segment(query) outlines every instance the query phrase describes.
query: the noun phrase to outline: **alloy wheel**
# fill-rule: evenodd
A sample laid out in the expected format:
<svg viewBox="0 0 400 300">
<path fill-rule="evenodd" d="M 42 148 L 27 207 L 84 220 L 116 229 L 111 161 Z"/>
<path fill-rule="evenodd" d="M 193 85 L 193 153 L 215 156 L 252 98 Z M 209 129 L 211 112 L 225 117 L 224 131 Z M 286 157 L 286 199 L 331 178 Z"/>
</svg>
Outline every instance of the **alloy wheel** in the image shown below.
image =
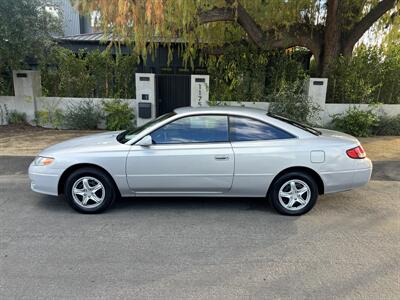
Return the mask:
<svg viewBox="0 0 400 300">
<path fill-rule="evenodd" d="M 101 205 L 104 200 L 105 196 L 105 189 L 103 184 L 97 179 L 93 177 L 89 176 L 84 176 L 86 177 L 82 177 L 75 181 L 72 188 L 72 196 L 75 203 L 80 206 L 84 208 L 95 208 Z"/>
<path fill-rule="evenodd" d="M 306 206 L 309 202 L 311 197 L 311 190 L 308 184 L 301 180 L 297 179 L 291 179 L 283 184 L 280 189 L 278 196 L 280 204 L 287 210 L 295 211 L 300 210 Z"/>
</svg>

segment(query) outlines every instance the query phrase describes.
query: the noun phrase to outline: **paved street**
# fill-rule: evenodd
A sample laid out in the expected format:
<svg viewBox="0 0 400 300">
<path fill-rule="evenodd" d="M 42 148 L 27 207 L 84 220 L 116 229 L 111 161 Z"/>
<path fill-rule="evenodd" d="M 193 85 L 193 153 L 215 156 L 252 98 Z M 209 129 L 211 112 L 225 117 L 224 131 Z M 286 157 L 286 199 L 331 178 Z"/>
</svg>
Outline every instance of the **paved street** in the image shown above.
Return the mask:
<svg viewBox="0 0 400 300">
<path fill-rule="evenodd" d="M 61 199 L 36 194 L 30 191 L 28 179 L 24 172 L 26 165 L 32 158 L 0 158 L 0 299 L 72 298 L 89 299 L 93 298 L 190 299 L 294 298 L 298 299 L 311 298 L 317 299 L 338 298 L 398 299 L 400 292 L 400 183 L 395 162 L 378 167 L 374 174 L 374 180 L 366 187 L 357 190 L 321 197 L 315 208 L 307 215 L 299 217 L 287 217 L 279 215 L 260 199 L 122 199 L 111 210 L 103 215 L 83 215 L 76 213 Z"/>
</svg>

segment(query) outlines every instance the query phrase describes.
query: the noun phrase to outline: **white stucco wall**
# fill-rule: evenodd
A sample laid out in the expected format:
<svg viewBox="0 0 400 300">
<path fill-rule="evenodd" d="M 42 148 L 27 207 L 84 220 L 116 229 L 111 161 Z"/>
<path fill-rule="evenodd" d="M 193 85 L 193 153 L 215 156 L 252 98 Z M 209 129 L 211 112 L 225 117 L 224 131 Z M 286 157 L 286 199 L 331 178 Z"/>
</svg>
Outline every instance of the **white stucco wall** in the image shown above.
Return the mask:
<svg viewBox="0 0 400 300">
<path fill-rule="evenodd" d="M 72 98 L 50 97 L 35 97 L 36 105 L 36 111 L 46 111 L 57 108 L 64 111 L 67 107 L 69 105 L 83 101 L 91 100 L 92 101 L 100 106 L 103 101 L 110 101 L 114 99 L 94 98 Z M 14 110 L 27 113 L 28 121 L 32 121 L 35 117 L 34 99 L 30 97 L 0 96 L 0 106 L 4 107 L 5 104 L 9 111 Z M 325 125 L 329 123 L 332 118 L 331 116 L 338 113 L 342 113 L 354 106 L 362 110 L 367 110 L 371 108 L 366 104 L 333 104 L 327 103 L 324 110 L 321 113 L 322 123 Z M 262 109 L 267 111 L 269 106 L 269 102 L 225 102 L 220 105 L 252 107 Z M 400 114 L 400 104 L 386 104 L 379 106 L 378 111 L 381 114 L 385 114 L 392 116 Z M 136 99 L 123 99 L 128 102 L 137 116 L 137 103 Z M 142 120 L 141 124 L 150 120 L 151 119 Z"/>
</svg>

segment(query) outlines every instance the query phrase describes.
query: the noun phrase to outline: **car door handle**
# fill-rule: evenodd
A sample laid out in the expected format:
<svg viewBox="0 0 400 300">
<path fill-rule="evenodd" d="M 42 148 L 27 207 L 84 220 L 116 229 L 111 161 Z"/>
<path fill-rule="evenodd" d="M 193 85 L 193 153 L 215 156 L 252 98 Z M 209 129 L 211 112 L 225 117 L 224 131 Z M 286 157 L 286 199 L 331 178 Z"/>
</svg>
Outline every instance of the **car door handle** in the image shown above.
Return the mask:
<svg viewBox="0 0 400 300">
<path fill-rule="evenodd" d="M 229 155 L 216 155 L 215 158 L 215 160 L 229 160 Z"/>
</svg>

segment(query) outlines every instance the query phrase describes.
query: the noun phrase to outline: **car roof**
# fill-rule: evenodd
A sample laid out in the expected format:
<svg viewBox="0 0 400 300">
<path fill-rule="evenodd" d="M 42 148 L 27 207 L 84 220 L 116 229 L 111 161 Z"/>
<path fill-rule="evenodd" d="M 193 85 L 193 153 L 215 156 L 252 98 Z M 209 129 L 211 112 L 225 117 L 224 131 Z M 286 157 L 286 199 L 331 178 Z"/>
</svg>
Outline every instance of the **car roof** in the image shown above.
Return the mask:
<svg viewBox="0 0 400 300">
<path fill-rule="evenodd" d="M 252 107 L 234 106 L 214 106 L 210 107 L 184 107 L 178 108 L 174 110 L 176 117 L 182 116 L 186 116 L 200 114 L 221 114 L 234 115 L 253 118 L 266 122 L 281 129 L 285 130 L 299 137 L 314 137 L 314 135 L 304 130 L 276 118 L 272 117 L 267 114 L 267 110 Z"/>
<path fill-rule="evenodd" d="M 210 107 L 183 107 L 175 109 L 174 112 L 179 115 L 183 114 L 210 113 L 216 113 L 237 114 L 251 116 L 265 117 L 267 112 L 266 110 L 257 108 L 253 108 L 238 106 L 214 106 Z"/>
<path fill-rule="evenodd" d="M 235 106 L 215 106 L 211 107 L 183 107 L 175 109 L 173 114 L 169 116 L 165 119 L 156 124 L 149 127 L 145 129 L 129 142 L 129 144 L 133 144 L 139 140 L 143 137 L 156 129 L 161 127 L 168 123 L 180 118 L 187 116 L 201 114 L 219 114 L 234 115 L 253 118 L 261 121 L 265 121 L 272 125 L 284 130 L 294 135 L 299 138 L 300 137 L 305 138 L 310 137 L 314 137 L 314 135 L 290 124 L 269 116 L 267 115 L 267 111 L 263 109 L 253 108 L 249 107 Z"/>
</svg>

